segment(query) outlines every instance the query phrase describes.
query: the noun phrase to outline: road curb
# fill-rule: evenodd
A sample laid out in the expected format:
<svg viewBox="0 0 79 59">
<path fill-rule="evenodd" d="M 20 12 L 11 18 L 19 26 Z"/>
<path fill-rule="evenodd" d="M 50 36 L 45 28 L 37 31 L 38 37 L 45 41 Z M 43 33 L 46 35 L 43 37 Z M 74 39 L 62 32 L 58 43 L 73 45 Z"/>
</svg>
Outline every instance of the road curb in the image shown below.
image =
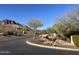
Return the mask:
<svg viewBox="0 0 79 59">
<path fill-rule="evenodd" d="M 72 51 L 78 51 L 79 53 L 79 49 L 77 49 L 67 48 L 57 47 L 47 46 L 34 43 L 31 42 L 27 40 L 26 43 L 29 45 L 40 47 L 44 48 L 53 49 L 61 50 Z"/>
</svg>

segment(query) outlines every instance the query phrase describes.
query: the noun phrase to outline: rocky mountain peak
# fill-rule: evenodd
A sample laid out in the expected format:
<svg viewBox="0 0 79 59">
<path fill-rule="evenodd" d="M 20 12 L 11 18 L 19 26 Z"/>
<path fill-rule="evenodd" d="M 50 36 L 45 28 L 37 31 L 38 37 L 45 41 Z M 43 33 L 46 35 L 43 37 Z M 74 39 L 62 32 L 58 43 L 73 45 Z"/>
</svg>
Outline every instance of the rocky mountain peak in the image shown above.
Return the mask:
<svg viewBox="0 0 79 59">
<path fill-rule="evenodd" d="M 0 21 L 0 25 L 12 24 L 13 24 L 17 25 L 22 26 L 21 24 L 16 22 L 13 20 L 8 19 L 4 19 Z"/>
</svg>

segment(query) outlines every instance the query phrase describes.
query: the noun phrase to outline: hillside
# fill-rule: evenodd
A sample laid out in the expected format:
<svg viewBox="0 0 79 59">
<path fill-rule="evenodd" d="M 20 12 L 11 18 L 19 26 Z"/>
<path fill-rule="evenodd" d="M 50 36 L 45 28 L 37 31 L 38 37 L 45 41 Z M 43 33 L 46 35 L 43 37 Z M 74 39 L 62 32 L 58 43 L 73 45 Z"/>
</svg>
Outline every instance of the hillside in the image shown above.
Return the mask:
<svg viewBox="0 0 79 59">
<path fill-rule="evenodd" d="M 0 32 L 3 32 L 7 30 L 15 30 L 20 29 L 30 31 L 31 29 L 27 26 L 25 27 L 21 24 L 15 21 L 7 19 L 3 19 L 5 20 L 0 20 Z"/>
</svg>

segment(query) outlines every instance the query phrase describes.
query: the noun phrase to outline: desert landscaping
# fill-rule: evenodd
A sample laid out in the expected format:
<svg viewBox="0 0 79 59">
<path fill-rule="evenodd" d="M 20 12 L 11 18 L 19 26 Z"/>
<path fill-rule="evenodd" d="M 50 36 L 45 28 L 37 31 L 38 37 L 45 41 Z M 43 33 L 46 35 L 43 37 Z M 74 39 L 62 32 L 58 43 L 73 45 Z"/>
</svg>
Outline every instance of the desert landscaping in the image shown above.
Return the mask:
<svg viewBox="0 0 79 59">
<path fill-rule="evenodd" d="M 0 53 L 2 55 L 2 54 L 12 54 L 13 55 L 13 54 L 79 54 L 79 8 L 70 9 L 71 10 L 66 12 L 66 10 L 65 11 L 63 10 L 63 11 L 61 11 L 62 9 L 59 8 L 60 9 L 60 11 L 58 9 L 53 11 L 53 16 L 51 15 L 51 17 L 46 17 L 50 15 L 53 9 L 56 9 L 54 8 L 51 10 L 51 8 L 49 9 L 50 6 L 52 6 L 52 5 L 48 5 L 44 7 L 44 6 L 41 5 L 38 5 L 39 7 L 37 7 L 36 5 L 27 5 L 25 6 L 25 5 L 23 5 L 24 7 L 21 8 L 20 10 L 20 7 L 19 7 L 19 11 L 16 12 L 14 12 L 17 13 L 18 15 L 15 16 L 15 15 L 14 15 L 16 19 L 13 19 L 13 18 L 8 18 L 8 17 L 6 17 L 5 18 L 4 17 L 0 19 Z M 21 9 L 24 11 L 24 13 L 26 12 L 26 14 L 28 13 L 28 15 L 26 17 L 25 14 L 18 14 L 17 12 L 19 12 L 20 13 L 21 12 L 22 13 L 21 11 Z M 47 8 L 44 10 L 41 9 L 39 10 L 39 7 Z M 62 13 L 61 17 L 60 17 L 61 12 L 63 12 L 64 11 L 64 12 L 66 12 L 66 13 Z M 36 17 L 38 15 L 38 16 L 40 15 L 41 16 L 41 18 L 38 17 Z M 64 8 L 62 5 L 57 5 L 61 7 L 61 6 Z M 59 15 L 57 15 L 59 11 L 60 13 Z M 36 7 L 38 8 L 38 10 L 37 9 L 34 9 L 34 8 L 36 8 Z M 16 9 L 15 7 L 17 7 L 18 8 L 17 6 L 14 7 L 12 7 Z M 47 9 L 49 9 L 49 11 L 46 11 Z M 56 18 L 54 19 L 54 17 L 56 15 Z M 32 9 L 29 9 L 29 8 L 33 8 L 33 10 Z M 10 9 L 14 11 L 14 9 Z M 24 18 L 21 17 L 25 16 Z M 26 7 L 26 6 L 29 6 L 29 7 Z M 38 12 L 38 11 L 41 11 L 41 12 Z M 14 13 L 10 15 L 13 15 Z M 30 14 L 33 13 L 33 15 Z M 9 6 L 11 8 L 11 6 Z M 25 10 L 25 8 L 27 9 Z M 47 14 L 45 14 L 45 13 L 47 13 Z M 58 19 L 57 17 L 59 17 Z M 47 15 L 47 16 L 44 16 Z M 32 7 L 32 6 L 34 6 Z M 33 7 L 35 7 L 33 8 Z M 26 11 L 26 10 L 28 10 Z M 51 12 L 50 11 L 51 10 Z M 28 11 L 30 11 L 28 12 Z M 55 12 L 55 11 L 57 11 Z M 10 13 L 12 13 L 10 12 Z M 34 12 L 36 12 L 34 13 Z M 38 13 L 40 13 L 38 14 Z M 35 16 L 33 17 L 33 16 Z M 26 18 L 28 18 L 26 19 Z M 13 6 L 13 5 L 12 5 Z M 19 6 L 19 5 L 18 6 Z M 55 5 L 54 5 L 55 6 Z M 66 6 L 66 5 L 65 5 Z M 48 6 L 49 6 L 49 7 Z M 68 6 L 67 6 L 68 7 Z M 58 7 L 57 8 L 58 8 Z M 23 8 L 23 9 L 22 8 Z M 28 8 L 28 9 L 27 8 Z M 2 10 L 3 11 L 3 10 Z M 25 10 L 25 11 L 24 11 Z M 36 10 L 36 11 L 35 11 Z M 19 12 L 20 11 L 20 12 Z M 45 11 L 46 11 L 46 12 Z M 60 11 L 61 11 L 61 12 Z M 44 12 L 44 13 L 43 13 Z M 47 13 L 48 12 L 48 13 Z M 44 14 L 44 15 L 43 14 Z M 54 15 L 55 14 L 55 15 Z M 19 15 L 19 16 L 18 15 Z M 17 16 L 17 17 L 16 17 Z M 20 18 L 19 17 L 20 17 Z M 18 18 L 19 18 L 19 19 Z M 44 19 L 43 18 L 44 18 Z M 53 19 L 53 20 L 52 20 Z"/>
</svg>

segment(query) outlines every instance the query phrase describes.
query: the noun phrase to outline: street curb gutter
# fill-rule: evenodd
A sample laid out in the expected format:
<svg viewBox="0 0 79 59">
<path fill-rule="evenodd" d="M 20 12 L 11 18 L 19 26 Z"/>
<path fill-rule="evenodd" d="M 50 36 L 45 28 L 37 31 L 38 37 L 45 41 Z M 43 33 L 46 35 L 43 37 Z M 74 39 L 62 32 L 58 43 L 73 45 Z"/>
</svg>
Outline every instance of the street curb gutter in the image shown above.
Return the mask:
<svg viewBox="0 0 79 59">
<path fill-rule="evenodd" d="M 55 49 L 61 50 L 72 51 L 79 51 L 79 49 L 76 49 L 68 48 L 56 47 L 48 46 L 37 44 L 30 42 L 28 40 L 25 42 L 29 45 L 40 47 L 44 48 Z"/>
</svg>

